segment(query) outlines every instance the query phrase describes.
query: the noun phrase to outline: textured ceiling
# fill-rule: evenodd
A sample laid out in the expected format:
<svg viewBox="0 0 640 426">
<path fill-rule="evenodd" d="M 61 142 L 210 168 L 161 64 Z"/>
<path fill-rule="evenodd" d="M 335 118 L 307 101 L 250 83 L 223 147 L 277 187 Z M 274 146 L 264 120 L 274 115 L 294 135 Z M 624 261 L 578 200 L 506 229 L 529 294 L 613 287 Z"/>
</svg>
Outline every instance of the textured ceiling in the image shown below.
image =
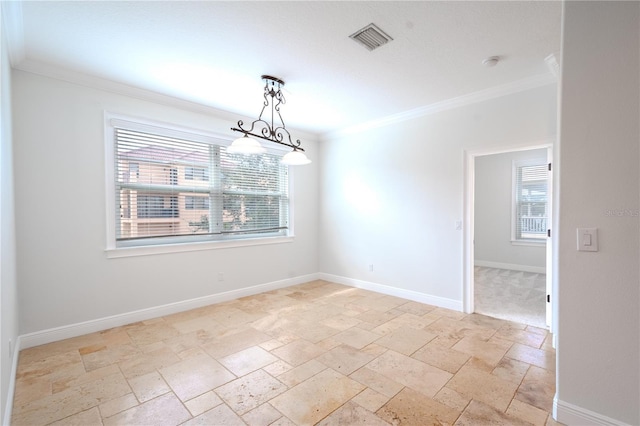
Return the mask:
<svg viewBox="0 0 640 426">
<path fill-rule="evenodd" d="M 286 80 L 287 104 L 282 110 L 287 125 L 319 133 L 328 132 L 490 88 L 550 73 L 543 59 L 560 51 L 561 2 L 557 1 L 444 2 L 416 1 L 380 2 L 356 1 L 243 2 L 148 1 L 86 2 L 29 1 L 21 3 L 21 22 L 17 22 L 18 36 L 11 37 L 14 67 L 27 70 L 42 69 L 43 65 L 98 77 L 249 116 L 257 116 L 262 100 L 260 74 L 270 74 Z M 353 33 L 373 21 L 394 40 L 374 51 L 369 51 L 348 37 Z M 482 60 L 492 55 L 499 55 L 502 61 L 492 68 L 483 67 Z"/>
</svg>

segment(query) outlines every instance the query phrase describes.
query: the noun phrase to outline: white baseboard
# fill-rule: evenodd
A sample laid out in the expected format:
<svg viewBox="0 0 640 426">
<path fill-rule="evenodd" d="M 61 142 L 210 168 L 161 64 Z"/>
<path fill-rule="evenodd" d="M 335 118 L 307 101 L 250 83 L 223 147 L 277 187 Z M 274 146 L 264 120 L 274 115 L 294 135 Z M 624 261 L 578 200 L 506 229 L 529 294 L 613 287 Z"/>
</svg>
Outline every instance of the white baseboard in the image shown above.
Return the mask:
<svg viewBox="0 0 640 426">
<path fill-rule="evenodd" d="M 384 294 L 403 298 L 414 301 L 439 307 L 445 308 L 462 312 L 463 308 L 462 301 L 434 296 L 418 292 L 366 281 L 360 280 L 324 273 L 319 274 L 320 279 L 345 285 L 372 291 Z"/>
<path fill-rule="evenodd" d="M 17 369 L 18 363 L 19 353 L 22 348 L 21 335 L 16 338 L 15 344 L 13 349 L 11 371 L 10 370 L 9 385 L 7 395 L 6 403 L 2 421 L 2 426 L 9 426 L 11 423 L 12 412 L 15 390 L 15 386 L 17 374 Z"/>
<path fill-rule="evenodd" d="M 525 265 L 513 264 L 497 262 L 488 261 L 480 260 L 475 260 L 473 265 L 477 266 L 493 268 L 511 270 L 527 272 L 533 273 L 546 274 L 546 267 L 541 267 Z"/>
<path fill-rule="evenodd" d="M 593 426 L 628 426 L 628 424 L 611 418 L 578 406 L 554 398 L 553 409 L 556 420 L 561 423 L 569 425 Z"/>
<path fill-rule="evenodd" d="M 319 274 L 310 274 L 297 277 L 229 291 L 159 306 L 88 321 L 49 329 L 27 334 L 20 336 L 22 349 L 28 348 L 121 326 L 206 306 L 277 289 L 291 286 L 319 279 Z"/>
</svg>

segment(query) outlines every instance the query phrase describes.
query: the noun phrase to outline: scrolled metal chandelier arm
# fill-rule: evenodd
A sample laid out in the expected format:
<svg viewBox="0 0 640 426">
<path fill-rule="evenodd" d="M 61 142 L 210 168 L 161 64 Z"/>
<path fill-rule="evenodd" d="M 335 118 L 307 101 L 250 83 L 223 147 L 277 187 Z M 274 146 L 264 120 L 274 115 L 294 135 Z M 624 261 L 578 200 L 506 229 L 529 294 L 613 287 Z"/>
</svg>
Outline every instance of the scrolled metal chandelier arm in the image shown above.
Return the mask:
<svg viewBox="0 0 640 426">
<path fill-rule="evenodd" d="M 280 112 L 280 106 L 286 103 L 280 87 L 284 86 L 284 82 L 280 79 L 263 74 L 262 79 L 265 80 L 264 99 L 263 106 L 258 118 L 252 122 L 249 128 L 245 128 L 243 120 L 238 120 L 237 127 L 232 127 L 231 130 L 242 133 L 246 136 L 250 136 L 272 142 L 292 148 L 295 151 L 306 151 L 300 147 L 301 143 L 299 139 L 293 142 L 290 134 L 285 125 Z M 262 118 L 267 106 L 271 106 L 271 123 Z M 275 119 L 276 113 L 281 125 L 276 126 Z"/>
</svg>

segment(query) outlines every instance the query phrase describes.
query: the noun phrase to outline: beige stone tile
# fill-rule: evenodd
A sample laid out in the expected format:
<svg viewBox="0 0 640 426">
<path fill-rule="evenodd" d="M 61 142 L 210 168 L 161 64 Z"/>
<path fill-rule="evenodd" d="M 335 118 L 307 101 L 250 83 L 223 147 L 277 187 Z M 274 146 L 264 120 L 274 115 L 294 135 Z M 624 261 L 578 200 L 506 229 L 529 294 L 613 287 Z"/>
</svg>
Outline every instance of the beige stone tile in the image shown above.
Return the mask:
<svg viewBox="0 0 640 426">
<path fill-rule="evenodd" d="M 438 335 L 421 330 L 404 326 L 387 334 L 380 339 L 376 340 L 376 344 L 388 348 L 405 355 L 410 355 L 430 341 L 434 339 Z"/>
<path fill-rule="evenodd" d="M 506 414 L 527 422 L 537 426 L 545 426 L 549 413 L 545 411 L 518 400 L 514 399 L 507 410 Z"/>
<path fill-rule="evenodd" d="M 271 424 L 270 426 L 300 426 L 298 425 L 297 425 L 292 421 L 285 416 L 282 416 L 282 417 Z"/>
<path fill-rule="evenodd" d="M 54 426 L 76 426 L 99 425 L 103 425 L 99 410 L 96 406 L 90 409 L 70 416 L 59 421 L 55 422 L 50 425 Z"/>
<path fill-rule="evenodd" d="M 387 312 L 382 313 L 377 311 L 368 310 L 368 311 L 362 313 L 355 317 L 357 319 L 364 323 L 368 323 L 373 325 L 374 328 L 378 326 L 394 319 L 398 315 L 391 314 Z"/>
<path fill-rule="evenodd" d="M 316 322 L 297 322 L 292 328 L 294 333 L 301 338 L 313 343 L 316 343 L 333 336 L 340 331 L 336 329 Z"/>
<path fill-rule="evenodd" d="M 541 349 L 552 352 L 555 354 L 555 349 L 553 346 L 553 334 L 549 333 L 548 332 L 543 343 L 540 348 Z"/>
<path fill-rule="evenodd" d="M 555 374 L 547 370 L 535 366 L 531 366 L 517 391 L 515 398 L 528 404 L 551 413 L 555 392 Z"/>
<path fill-rule="evenodd" d="M 454 374 L 467 362 L 470 357 L 469 355 L 449 348 L 436 345 L 427 344 L 411 355 L 411 357 L 418 360 L 426 363 L 430 365 Z"/>
<path fill-rule="evenodd" d="M 252 426 L 267 426 L 272 424 L 283 416 L 281 413 L 268 403 L 265 403 L 250 411 L 242 416 L 242 418 L 247 425 Z"/>
<path fill-rule="evenodd" d="M 106 346 L 101 344 L 94 344 L 96 345 L 92 345 L 80 348 L 78 351 L 81 355 L 85 355 L 106 349 Z"/>
<path fill-rule="evenodd" d="M 288 363 L 293 366 L 297 366 L 324 353 L 325 351 L 316 345 L 303 339 L 299 339 L 281 347 L 275 349 L 271 352 Z"/>
<path fill-rule="evenodd" d="M 113 416 L 104 419 L 104 426 L 115 425 L 143 425 L 172 424 L 177 425 L 191 418 L 191 415 L 173 393 L 169 393 L 146 402 L 138 406 L 129 409 Z"/>
<path fill-rule="evenodd" d="M 287 417 L 297 424 L 314 424 L 323 418 L 363 390 L 365 386 L 331 369 L 327 369 L 271 400 L 270 403 Z M 302 405 L 300 401 L 306 401 Z"/>
<path fill-rule="evenodd" d="M 376 333 L 356 327 L 354 327 L 343 331 L 333 336 L 333 340 L 334 339 L 340 342 L 351 346 L 357 349 L 361 349 L 366 346 L 383 336 Z"/>
<path fill-rule="evenodd" d="M 116 414 L 138 405 L 139 403 L 137 399 L 133 393 L 130 393 L 100 404 L 99 408 L 102 418 L 110 417 Z"/>
<path fill-rule="evenodd" d="M 432 322 L 423 318 L 423 317 L 404 312 L 400 312 L 397 317 L 389 321 L 379 325 L 371 331 L 382 335 L 389 333 L 401 328 L 410 328 L 418 330 L 422 330 Z"/>
<path fill-rule="evenodd" d="M 242 376 L 279 360 L 276 356 L 270 354 L 270 353 L 258 346 L 254 346 L 220 359 L 220 363 L 237 376 Z"/>
<path fill-rule="evenodd" d="M 127 329 L 127 332 L 134 343 L 138 345 L 146 345 L 165 340 L 179 335 L 179 332 L 169 324 L 160 319 L 158 322 L 150 324 L 145 324 L 140 326 Z"/>
<path fill-rule="evenodd" d="M 160 350 L 148 353 L 141 353 L 137 356 L 126 360 L 118 364 L 122 372 L 125 376 L 128 379 L 149 373 L 158 369 L 175 364 L 180 361 L 180 358 L 168 348 L 164 348 Z"/>
<path fill-rule="evenodd" d="M 519 343 L 536 348 L 540 348 L 545 339 L 546 334 L 541 334 L 534 332 L 530 330 L 521 330 L 510 328 L 502 328 L 495 334 L 495 338 L 496 337 L 508 340 Z"/>
<path fill-rule="evenodd" d="M 214 336 L 227 330 L 227 327 L 221 324 L 209 315 L 204 315 L 200 316 L 195 316 L 190 318 L 186 318 L 180 321 L 177 321 L 170 323 L 172 327 L 176 329 L 180 334 L 188 334 L 199 331 L 205 331 Z"/>
<path fill-rule="evenodd" d="M 425 327 L 425 331 L 432 332 L 444 337 L 455 339 L 461 339 L 465 337 L 474 337 L 480 340 L 488 340 L 497 331 L 494 329 L 489 329 L 478 326 L 470 322 L 460 321 L 445 316 L 438 319 L 432 323 Z M 431 313 L 426 315 L 433 315 Z"/>
<path fill-rule="evenodd" d="M 260 344 L 259 346 L 268 351 L 275 349 L 284 345 L 284 343 L 279 340 L 275 339 L 274 339 L 267 341 Z"/>
<path fill-rule="evenodd" d="M 498 364 L 492 372 L 492 374 L 502 379 L 510 381 L 515 383 L 520 384 L 522 380 L 527 372 L 529 368 L 529 364 L 519 361 L 510 358 L 504 357 Z"/>
<path fill-rule="evenodd" d="M 235 413 L 242 415 L 275 397 L 288 389 L 285 385 L 262 370 L 258 370 L 215 389 L 215 391 L 229 406 Z"/>
<path fill-rule="evenodd" d="M 130 379 L 129 384 L 137 398 L 142 403 L 148 401 L 171 391 L 169 387 L 157 371 L 153 371 L 153 372 Z"/>
<path fill-rule="evenodd" d="M 389 426 L 389 423 L 388 423 L 370 411 L 352 402 L 348 402 L 317 424 L 320 426 L 347 425 L 381 426 Z"/>
<path fill-rule="evenodd" d="M 413 301 L 410 301 L 399 306 L 395 309 L 415 315 L 421 316 L 426 314 L 436 309 L 435 306 L 425 304 Z"/>
<path fill-rule="evenodd" d="M 181 334 L 172 338 L 163 341 L 164 345 L 176 353 L 191 349 L 210 342 L 214 340 L 214 336 L 211 332 L 203 330 L 199 330 L 191 332 L 185 334 Z"/>
<path fill-rule="evenodd" d="M 209 391 L 190 400 L 185 402 L 184 404 L 193 416 L 197 416 L 223 403 L 223 402 L 214 391 Z"/>
<path fill-rule="evenodd" d="M 247 328 L 232 334 L 228 334 L 218 338 L 209 343 L 202 345 L 202 348 L 213 357 L 218 359 L 245 349 L 273 339 L 272 337 L 267 334 L 251 328 Z"/>
<path fill-rule="evenodd" d="M 52 394 L 52 382 L 45 376 L 43 377 L 38 377 L 31 379 L 27 379 L 17 380 L 15 384 L 14 397 L 13 405 L 23 405 L 29 402 L 44 398 Z"/>
<path fill-rule="evenodd" d="M 307 362 L 286 372 L 277 376 L 277 379 L 289 387 L 292 387 L 304 381 L 327 368 L 326 365 L 314 359 Z"/>
<path fill-rule="evenodd" d="M 280 375 L 294 368 L 294 367 L 284 361 L 280 360 L 261 368 L 266 372 L 275 377 Z"/>
<path fill-rule="evenodd" d="M 504 327 L 508 327 L 511 323 L 511 322 L 475 313 L 467 315 L 459 321 L 469 323 L 485 328 L 490 329 L 497 330 Z"/>
<path fill-rule="evenodd" d="M 487 405 L 473 399 L 471 402 L 456 422 L 456 426 L 498 425 L 531 426 L 530 424 L 515 417 L 509 415 L 491 406 Z"/>
<path fill-rule="evenodd" d="M 460 370 L 447 384 L 447 387 L 452 389 L 463 395 L 485 403 L 494 407 L 501 411 L 505 411 L 509 404 L 518 387 L 516 383 L 510 382 L 499 378 L 489 373 L 465 365 Z"/>
<path fill-rule="evenodd" d="M 504 345 L 499 345 L 495 343 L 486 342 L 473 337 L 465 337 L 451 348 L 459 352 L 465 353 L 481 360 L 490 365 L 495 367 L 506 353 L 509 348 Z"/>
<path fill-rule="evenodd" d="M 433 397 L 449 380 L 452 376 L 452 374 L 396 352 L 390 350 L 384 353 L 367 365 L 368 368 L 381 374 L 392 380 L 396 381 L 415 390 L 420 392 L 429 397 Z"/>
<path fill-rule="evenodd" d="M 335 348 L 336 347 L 340 346 L 342 343 L 336 340 L 331 337 L 328 338 L 316 343 L 316 345 L 320 348 L 325 351 L 328 351 Z"/>
<path fill-rule="evenodd" d="M 181 401 L 186 401 L 235 379 L 235 376 L 227 370 L 218 362 L 207 355 L 191 357 L 160 370 L 162 376 Z"/>
<path fill-rule="evenodd" d="M 321 323 L 326 326 L 342 331 L 355 326 L 362 322 L 362 320 L 341 314 L 324 320 Z"/>
<path fill-rule="evenodd" d="M 245 311 L 240 309 L 229 307 L 222 307 L 211 313 L 208 315 L 224 326 L 230 327 L 235 327 L 240 324 L 245 324 L 254 321 L 263 315 L 245 312 Z"/>
<path fill-rule="evenodd" d="M 456 320 L 460 320 L 466 317 L 467 315 L 461 312 L 448 309 L 444 308 L 437 307 L 437 308 L 430 312 L 430 314 L 444 317 L 449 318 Z"/>
<path fill-rule="evenodd" d="M 405 386 L 377 372 L 366 367 L 363 367 L 349 376 L 349 377 L 378 392 L 390 398 L 399 392 L 403 387 Z"/>
<path fill-rule="evenodd" d="M 377 392 L 370 388 L 366 388 L 359 394 L 352 398 L 351 402 L 352 401 L 368 410 L 372 412 L 376 411 L 389 401 L 390 397 Z"/>
<path fill-rule="evenodd" d="M 407 426 L 414 425 L 416 426 L 453 424 L 458 416 L 459 412 L 445 405 L 431 399 L 427 397 L 423 394 L 409 388 L 405 388 L 375 413 L 390 424 Z"/>
<path fill-rule="evenodd" d="M 554 353 L 540 349 L 536 349 L 522 344 L 515 343 L 506 354 L 507 357 L 531 364 L 545 369 L 552 372 L 555 372 L 555 366 L 556 358 Z"/>
<path fill-rule="evenodd" d="M 89 409 L 102 403 L 132 392 L 122 374 L 118 373 L 53 394 L 44 398 L 33 401 L 23 405 L 14 405 L 12 424 L 21 425 L 47 424 Z"/>
<path fill-rule="evenodd" d="M 452 408 L 458 412 L 462 412 L 469 403 L 471 399 L 470 397 L 462 395 L 454 390 L 449 388 L 445 386 L 435 395 L 434 400 Z"/>
<path fill-rule="evenodd" d="M 327 366 L 332 368 L 336 371 L 345 375 L 349 375 L 375 358 L 374 356 L 358 350 L 348 345 L 341 345 L 317 357 L 316 360 Z"/>
<path fill-rule="evenodd" d="M 45 376 L 54 381 L 63 378 L 76 377 L 85 373 L 85 371 L 80 354 L 76 349 L 68 352 L 61 352 L 47 357 L 39 350 L 36 355 L 32 354 L 33 361 L 29 361 L 23 358 L 23 352 L 20 353 L 20 361 L 18 365 L 16 377 L 17 380 L 26 380 Z"/>
<path fill-rule="evenodd" d="M 114 374 L 120 374 L 120 371 L 117 365 L 112 365 L 105 367 L 82 374 L 78 376 L 73 376 L 52 380 L 52 393 L 57 393 L 70 388 L 80 386 Z"/>
</svg>

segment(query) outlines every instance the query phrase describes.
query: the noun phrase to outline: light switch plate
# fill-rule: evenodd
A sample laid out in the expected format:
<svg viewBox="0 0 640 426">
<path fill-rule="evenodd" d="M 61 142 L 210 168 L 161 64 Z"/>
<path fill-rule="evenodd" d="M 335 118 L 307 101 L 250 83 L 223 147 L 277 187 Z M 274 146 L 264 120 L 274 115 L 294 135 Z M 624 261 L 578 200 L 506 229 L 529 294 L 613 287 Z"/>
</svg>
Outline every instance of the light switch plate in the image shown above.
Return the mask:
<svg viewBox="0 0 640 426">
<path fill-rule="evenodd" d="M 594 252 L 598 251 L 598 228 L 577 228 L 577 251 L 589 251 Z"/>
</svg>

